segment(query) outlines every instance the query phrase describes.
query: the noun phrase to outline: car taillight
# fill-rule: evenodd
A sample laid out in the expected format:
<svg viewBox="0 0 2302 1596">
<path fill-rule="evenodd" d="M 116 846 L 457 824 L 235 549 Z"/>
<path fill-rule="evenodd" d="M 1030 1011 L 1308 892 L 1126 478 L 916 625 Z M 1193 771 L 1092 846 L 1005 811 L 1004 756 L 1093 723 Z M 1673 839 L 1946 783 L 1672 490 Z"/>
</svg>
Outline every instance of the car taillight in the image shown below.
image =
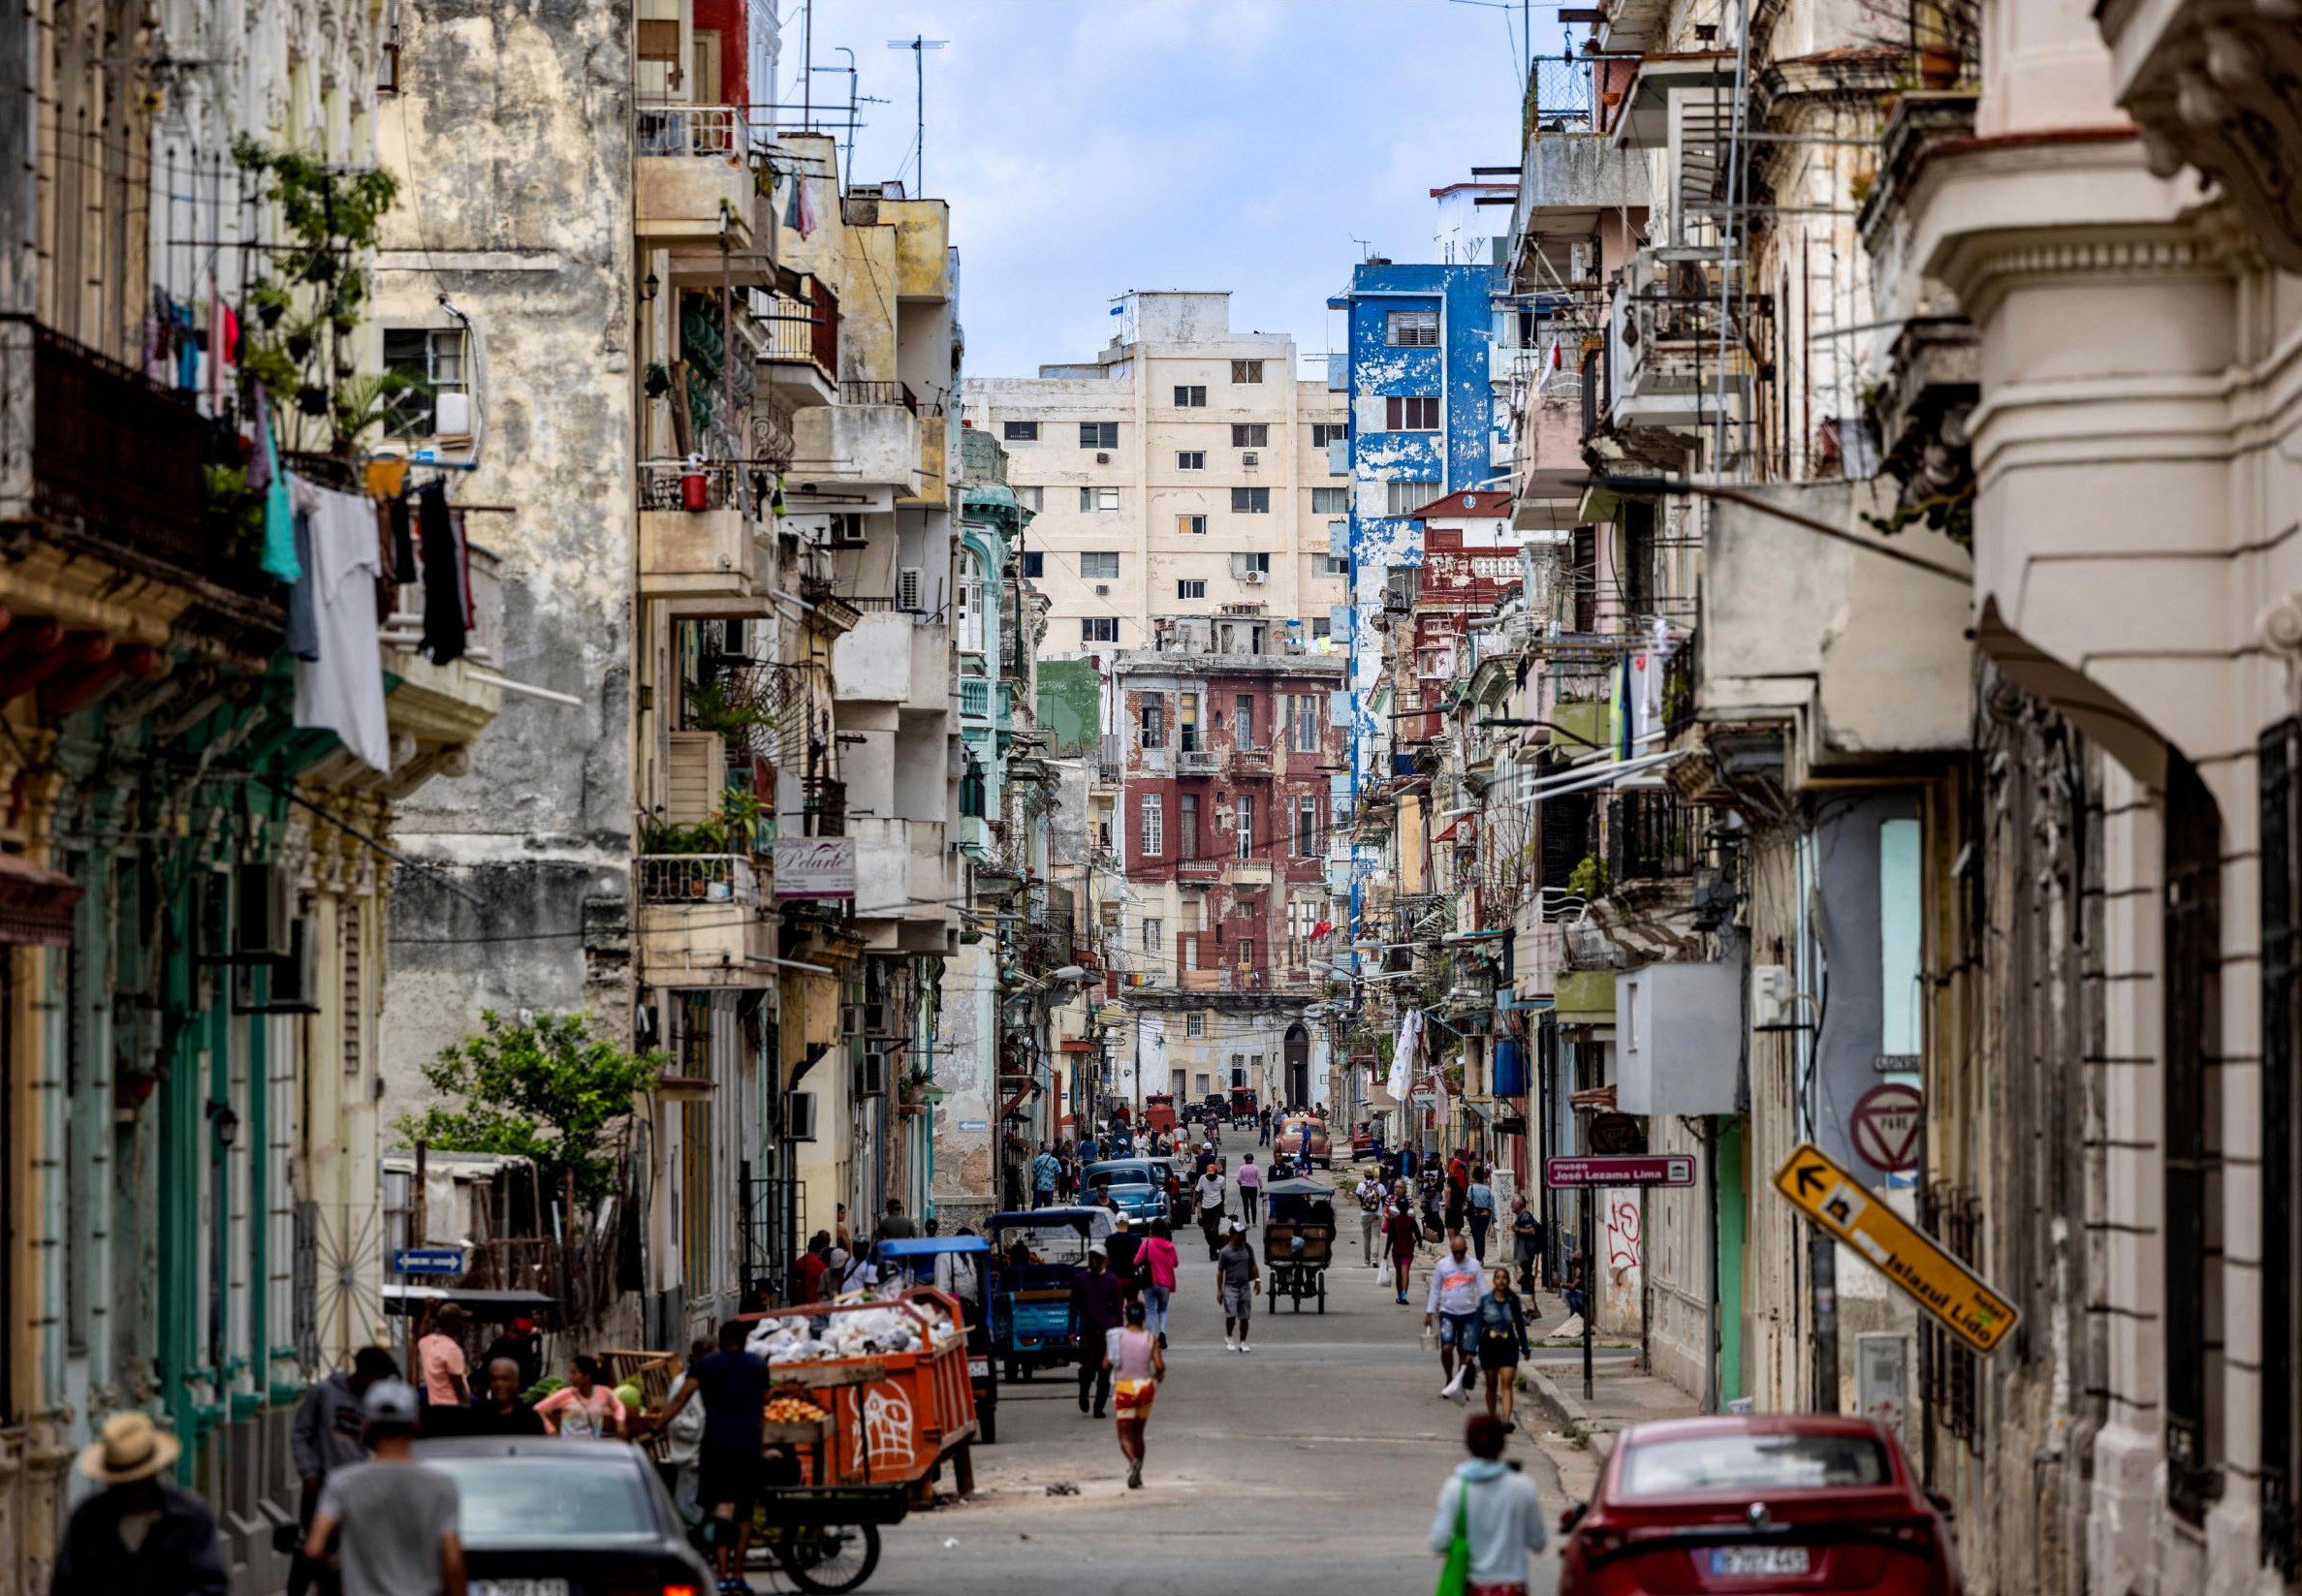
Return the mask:
<svg viewBox="0 0 2302 1596">
<path fill-rule="evenodd" d="M 1935 1546 L 1934 1523 L 1930 1518 L 1911 1518 L 1893 1522 L 1887 1526 L 1885 1538 L 1892 1547 L 1924 1555 L 1932 1553 Z"/>
<path fill-rule="evenodd" d="M 692 1583 L 682 1582 L 636 1588 L 618 1587 L 609 1592 L 607 1596 L 703 1596 L 702 1588 Z"/>
<path fill-rule="evenodd" d="M 1628 1536 L 1621 1530 L 1602 1527 L 1587 1527 L 1578 1531 L 1577 1537 L 1586 1559 L 1606 1559 L 1627 1545 Z"/>
</svg>

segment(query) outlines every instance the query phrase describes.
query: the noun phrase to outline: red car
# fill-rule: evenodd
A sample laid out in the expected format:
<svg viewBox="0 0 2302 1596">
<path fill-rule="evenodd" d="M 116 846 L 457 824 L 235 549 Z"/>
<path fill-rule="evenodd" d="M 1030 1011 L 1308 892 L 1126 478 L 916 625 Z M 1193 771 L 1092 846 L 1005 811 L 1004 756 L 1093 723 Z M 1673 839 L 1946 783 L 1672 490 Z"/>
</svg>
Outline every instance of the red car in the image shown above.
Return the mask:
<svg viewBox="0 0 2302 1596">
<path fill-rule="evenodd" d="M 1874 1593 L 1877 1596 L 1964 1596 L 1945 1499 L 1919 1487 L 1895 1438 L 1870 1420 L 1788 1413 L 1650 1423 L 1624 1432 L 1602 1471 L 1591 1502 L 1570 1507 L 1562 1518 L 1559 1596 L 1637 1596 L 1641 1593 Z"/>
</svg>

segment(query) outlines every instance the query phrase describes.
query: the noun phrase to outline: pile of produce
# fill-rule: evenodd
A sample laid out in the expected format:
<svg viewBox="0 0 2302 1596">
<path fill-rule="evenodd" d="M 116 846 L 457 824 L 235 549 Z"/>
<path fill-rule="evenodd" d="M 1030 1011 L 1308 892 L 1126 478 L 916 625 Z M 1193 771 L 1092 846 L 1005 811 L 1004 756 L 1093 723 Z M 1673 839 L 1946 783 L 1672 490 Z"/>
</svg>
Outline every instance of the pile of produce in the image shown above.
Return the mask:
<svg viewBox="0 0 2302 1596">
<path fill-rule="evenodd" d="M 770 1424 L 816 1424 L 824 1422 L 829 1416 L 825 1409 L 806 1399 L 794 1397 L 779 1397 L 768 1403 L 764 1410 L 764 1420 Z"/>
<path fill-rule="evenodd" d="M 832 1361 L 915 1353 L 929 1346 L 943 1347 L 959 1333 L 946 1318 L 933 1310 L 923 1313 L 895 1306 L 831 1314 L 820 1320 L 798 1317 L 760 1320 L 745 1343 L 748 1351 L 775 1363 Z M 823 1326 L 820 1335 L 814 1332 L 816 1324 Z"/>
</svg>

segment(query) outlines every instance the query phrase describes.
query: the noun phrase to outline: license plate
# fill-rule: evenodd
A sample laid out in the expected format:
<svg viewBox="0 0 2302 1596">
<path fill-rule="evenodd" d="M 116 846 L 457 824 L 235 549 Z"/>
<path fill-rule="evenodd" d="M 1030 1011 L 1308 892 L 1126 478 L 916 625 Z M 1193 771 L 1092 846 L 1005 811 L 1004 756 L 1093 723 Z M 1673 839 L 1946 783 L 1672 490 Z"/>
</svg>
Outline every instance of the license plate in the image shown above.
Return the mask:
<svg viewBox="0 0 2302 1596">
<path fill-rule="evenodd" d="M 471 1596 L 570 1596 L 571 1586 L 567 1580 L 559 1578 L 521 1578 L 476 1579 L 470 1581 Z"/>
<path fill-rule="evenodd" d="M 1715 1548 L 1711 1553 L 1711 1573 L 1716 1576 L 1732 1577 L 1796 1576 L 1808 1574 L 1810 1567 L 1810 1550 L 1803 1547 L 1775 1547 L 1771 1548 Z"/>
<path fill-rule="evenodd" d="M 969 1359 L 968 1370 L 971 1377 L 988 1378 L 990 1371 L 989 1359 Z"/>
</svg>

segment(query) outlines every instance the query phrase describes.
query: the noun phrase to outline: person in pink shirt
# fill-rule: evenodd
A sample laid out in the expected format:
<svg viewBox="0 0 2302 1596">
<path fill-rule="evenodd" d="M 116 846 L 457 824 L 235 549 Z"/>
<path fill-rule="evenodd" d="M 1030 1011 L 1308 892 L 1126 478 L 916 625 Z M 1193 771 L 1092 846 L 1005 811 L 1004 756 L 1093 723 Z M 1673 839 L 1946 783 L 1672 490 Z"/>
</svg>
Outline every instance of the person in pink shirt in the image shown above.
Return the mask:
<svg viewBox="0 0 2302 1596">
<path fill-rule="evenodd" d="M 571 1383 L 549 1395 L 534 1408 L 558 1436 L 592 1440 L 620 1438 L 627 1416 L 624 1405 L 610 1387 L 603 1382 L 597 1360 L 581 1354 L 571 1361 Z"/>
<path fill-rule="evenodd" d="M 1136 1263 L 1142 1300 L 1146 1309 L 1148 1330 L 1154 1334 L 1161 1350 L 1167 1346 L 1167 1322 L 1170 1299 L 1177 1283 L 1178 1252 L 1171 1238 L 1171 1225 L 1162 1217 L 1152 1222 L 1150 1236 L 1138 1252 Z"/>
<path fill-rule="evenodd" d="M 1243 1218 L 1250 1226 L 1258 1221 L 1258 1205 L 1263 1180 L 1263 1172 L 1255 1164 L 1252 1151 L 1243 1154 L 1243 1163 L 1235 1178 L 1239 1192 Z"/>
<path fill-rule="evenodd" d="M 417 1349 L 419 1366 L 426 1399 L 432 1407 L 468 1408 L 470 1401 L 467 1360 L 460 1339 L 469 1318 L 461 1305 L 451 1302 L 441 1308 L 436 1316 L 433 1330 L 419 1341 Z"/>
</svg>

